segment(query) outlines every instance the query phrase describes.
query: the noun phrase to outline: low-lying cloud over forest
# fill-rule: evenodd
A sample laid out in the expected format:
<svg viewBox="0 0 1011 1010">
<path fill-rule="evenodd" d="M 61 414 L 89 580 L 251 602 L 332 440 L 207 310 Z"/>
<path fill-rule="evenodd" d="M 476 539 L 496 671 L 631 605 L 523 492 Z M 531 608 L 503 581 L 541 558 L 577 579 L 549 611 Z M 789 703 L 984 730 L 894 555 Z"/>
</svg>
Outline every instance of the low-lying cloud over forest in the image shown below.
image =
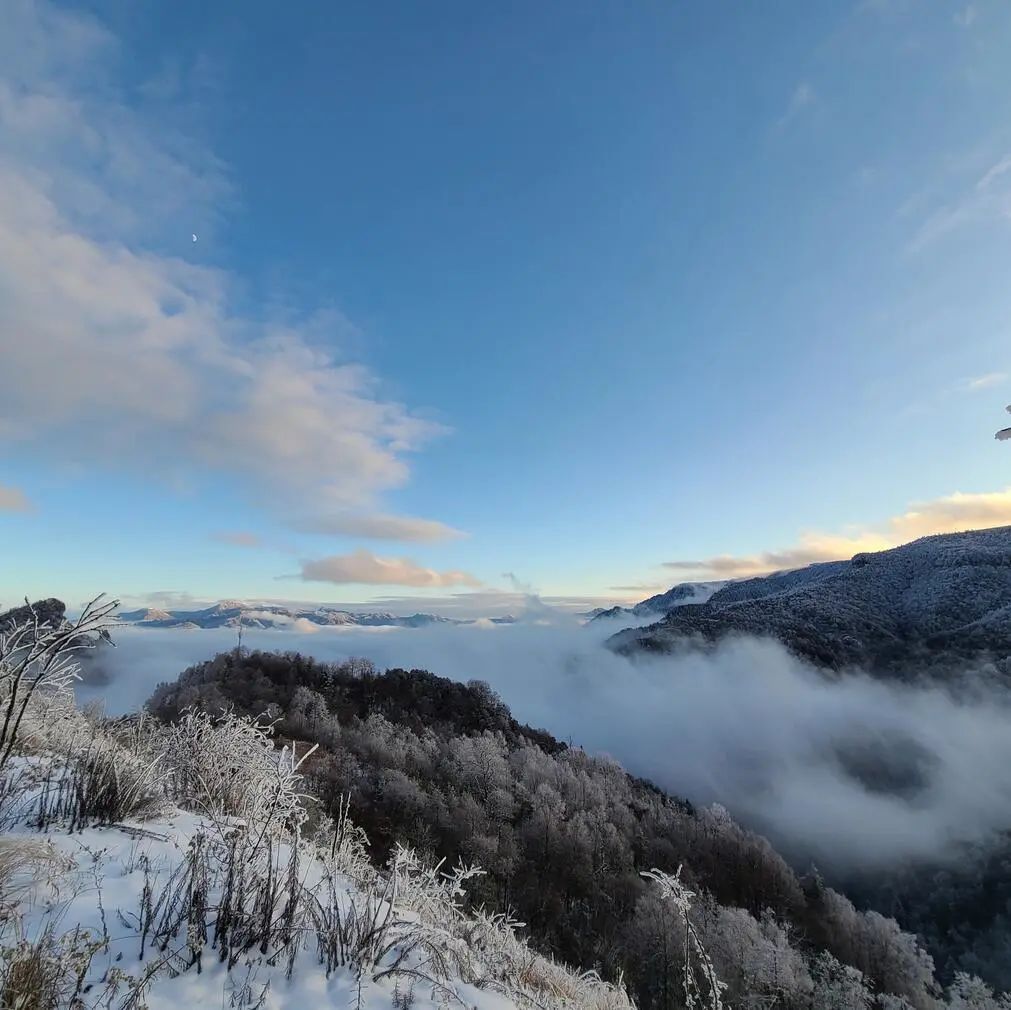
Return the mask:
<svg viewBox="0 0 1011 1010">
<path fill-rule="evenodd" d="M 722 802 L 736 817 L 766 832 L 787 855 L 845 869 L 944 854 L 960 842 L 980 841 L 1011 822 L 1011 783 L 1001 771 L 1011 764 L 1008 701 L 986 695 L 956 700 L 941 689 L 888 684 L 855 674 L 830 681 L 788 654 L 778 643 L 749 639 L 729 641 L 712 651 L 632 660 L 612 653 L 601 644 L 616 628 L 610 621 L 587 626 L 558 614 L 535 623 L 405 629 L 321 629 L 314 632 L 245 630 L 242 643 L 247 648 L 302 652 L 327 661 L 366 655 L 380 667 L 422 668 L 457 680 L 487 680 L 520 719 L 590 750 L 610 753 L 632 771 L 698 803 Z M 188 665 L 236 645 L 235 631 L 172 631 L 126 628 L 116 631 L 117 649 L 104 651 L 101 675 L 80 686 L 82 701 L 101 697 L 111 715 L 139 708 L 159 681 L 172 680 Z"/>
</svg>

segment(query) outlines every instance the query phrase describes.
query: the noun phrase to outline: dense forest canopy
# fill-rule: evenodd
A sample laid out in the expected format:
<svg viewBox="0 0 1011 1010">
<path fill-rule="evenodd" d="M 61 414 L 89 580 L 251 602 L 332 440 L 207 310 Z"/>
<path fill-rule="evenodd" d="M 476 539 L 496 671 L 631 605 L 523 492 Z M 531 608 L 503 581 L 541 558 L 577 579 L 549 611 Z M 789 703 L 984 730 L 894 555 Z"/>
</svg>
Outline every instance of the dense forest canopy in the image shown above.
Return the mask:
<svg viewBox="0 0 1011 1010">
<path fill-rule="evenodd" d="M 677 1005 L 678 941 L 669 912 L 648 889 L 640 873 L 654 867 L 673 873 L 681 865 L 685 881 L 702 896 L 694 908 L 697 925 L 733 996 L 765 994 L 774 1005 L 808 1007 L 814 987 L 861 974 L 871 990 L 904 998 L 912 1007 L 931 1007 L 938 990 L 932 958 L 892 920 L 874 911 L 861 912 L 814 872 L 801 879 L 763 837 L 743 829 L 722 808 L 698 809 L 629 774 L 613 761 L 558 742 L 547 732 L 519 724 L 484 682 L 456 683 L 426 671 L 393 669 L 380 674 L 367 659 L 328 665 L 300 655 L 234 650 L 185 670 L 176 683 L 159 685 L 148 706 L 159 719 L 174 721 L 187 709 L 269 716 L 278 739 L 320 745 L 306 765 L 309 782 L 324 811 L 335 812 L 346 794 L 379 859 L 397 842 L 408 842 L 429 857 L 474 861 L 488 871 L 472 891 L 470 900 L 521 918 L 536 945 L 564 960 L 614 979 L 622 974 L 644 1009 Z"/>
</svg>

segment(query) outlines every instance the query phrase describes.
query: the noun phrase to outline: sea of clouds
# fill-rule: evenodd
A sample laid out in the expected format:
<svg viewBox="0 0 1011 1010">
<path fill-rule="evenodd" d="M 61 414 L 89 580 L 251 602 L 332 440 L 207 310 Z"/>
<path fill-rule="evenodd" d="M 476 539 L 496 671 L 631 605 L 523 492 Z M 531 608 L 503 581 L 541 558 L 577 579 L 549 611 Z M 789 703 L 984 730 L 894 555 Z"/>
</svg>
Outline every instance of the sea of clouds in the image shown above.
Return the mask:
<svg viewBox="0 0 1011 1010">
<path fill-rule="evenodd" d="M 549 730 L 558 738 L 616 757 L 628 769 L 698 803 L 722 802 L 736 818 L 766 833 L 789 856 L 850 870 L 952 852 L 956 843 L 980 841 L 1011 824 L 1011 740 L 1008 700 L 995 696 L 958 700 L 941 689 L 888 684 L 857 674 L 831 680 L 796 659 L 774 641 L 731 640 L 713 651 L 631 659 L 609 652 L 603 640 L 628 621 L 584 623 L 566 614 L 541 615 L 535 620 L 506 625 L 437 626 L 419 629 L 362 628 L 244 631 L 243 646 L 251 649 L 296 650 L 327 661 L 367 655 L 380 667 L 422 668 L 462 681 L 481 678 L 493 686 L 520 721 Z M 110 715 L 140 708 L 158 682 L 173 679 L 187 666 L 237 644 L 234 630 L 160 630 L 125 627 L 116 632 L 117 649 L 105 652 L 100 680 L 79 685 L 80 701 L 101 699 Z"/>
</svg>

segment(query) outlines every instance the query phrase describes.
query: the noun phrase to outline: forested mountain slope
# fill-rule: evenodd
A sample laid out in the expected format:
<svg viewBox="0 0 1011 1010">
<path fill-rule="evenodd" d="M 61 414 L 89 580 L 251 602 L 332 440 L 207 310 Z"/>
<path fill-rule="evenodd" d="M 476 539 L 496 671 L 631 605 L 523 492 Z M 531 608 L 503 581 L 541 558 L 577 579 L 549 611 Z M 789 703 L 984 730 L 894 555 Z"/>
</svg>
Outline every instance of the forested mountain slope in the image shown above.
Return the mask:
<svg viewBox="0 0 1011 1010">
<path fill-rule="evenodd" d="M 161 685 L 148 706 L 157 717 L 173 723 L 192 706 L 214 714 L 230 707 L 248 715 L 268 712 L 281 739 L 320 745 L 302 768 L 325 813 L 337 810 L 346 795 L 380 859 L 399 842 L 413 845 L 427 858 L 471 859 L 487 871 L 471 888 L 472 900 L 521 918 L 537 948 L 610 979 L 625 978 L 641 1008 L 678 1008 L 680 928 L 658 904 L 640 873 L 654 867 L 673 873 L 680 865 L 689 888 L 698 893 L 696 922 L 734 1004 L 766 999 L 782 1007 L 830 1006 L 820 987 L 859 983 L 906 999 L 905 1007 L 933 1008 L 936 989 L 931 958 L 891 920 L 873 912 L 858 912 L 846 898 L 814 879 L 801 880 L 764 838 L 743 829 L 721 809 L 699 810 L 626 773 L 617 763 L 559 743 L 546 733 L 518 724 L 486 684 L 458 684 L 422 671 L 391 670 L 381 675 L 362 661 L 329 666 L 299 655 L 232 652 L 184 671 L 177 683 Z"/>
<path fill-rule="evenodd" d="M 673 651 L 687 643 L 713 642 L 732 633 L 776 637 L 797 655 L 818 665 L 834 669 L 857 667 L 877 674 L 909 678 L 921 673 L 940 673 L 988 661 L 1005 678 L 1011 673 L 1011 527 L 992 529 L 927 537 L 891 550 L 855 555 L 851 560 L 813 565 L 799 570 L 729 583 L 704 603 L 680 605 L 654 625 L 621 631 L 609 640 L 610 647 L 624 653 Z"/>
</svg>

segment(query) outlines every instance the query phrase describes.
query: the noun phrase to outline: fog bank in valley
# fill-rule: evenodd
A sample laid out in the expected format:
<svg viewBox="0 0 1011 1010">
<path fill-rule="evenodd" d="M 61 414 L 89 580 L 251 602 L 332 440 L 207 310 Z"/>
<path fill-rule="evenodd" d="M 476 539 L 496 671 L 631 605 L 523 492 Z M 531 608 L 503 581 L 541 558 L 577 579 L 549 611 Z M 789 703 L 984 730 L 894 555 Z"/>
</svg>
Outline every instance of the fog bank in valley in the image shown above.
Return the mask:
<svg viewBox="0 0 1011 1010">
<path fill-rule="evenodd" d="M 712 652 L 631 660 L 604 649 L 603 639 L 628 622 L 585 625 L 557 613 L 536 622 L 408 629 L 245 630 L 242 644 L 251 649 L 296 650 L 327 661 L 367 655 L 380 667 L 422 668 L 457 680 L 482 679 L 491 684 L 519 719 L 593 751 L 610 753 L 628 769 L 698 803 L 721 802 L 739 819 L 765 832 L 793 858 L 852 868 L 948 852 L 955 842 L 979 840 L 1011 824 L 1011 745 L 1008 702 L 997 697 L 958 701 L 939 690 L 886 684 L 855 673 L 831 683 L 773 642 L 747 639 L 728 642 Z M 107 683 L 85 683 L 78 688 L 82 702 L 101 697 L 110 715 L 140 707 L 158 682 L 173 679 L 184 667 L 237 644 L 234 630 L 192 631 L 122 628 L 102 660 Z"/>
</svg>

